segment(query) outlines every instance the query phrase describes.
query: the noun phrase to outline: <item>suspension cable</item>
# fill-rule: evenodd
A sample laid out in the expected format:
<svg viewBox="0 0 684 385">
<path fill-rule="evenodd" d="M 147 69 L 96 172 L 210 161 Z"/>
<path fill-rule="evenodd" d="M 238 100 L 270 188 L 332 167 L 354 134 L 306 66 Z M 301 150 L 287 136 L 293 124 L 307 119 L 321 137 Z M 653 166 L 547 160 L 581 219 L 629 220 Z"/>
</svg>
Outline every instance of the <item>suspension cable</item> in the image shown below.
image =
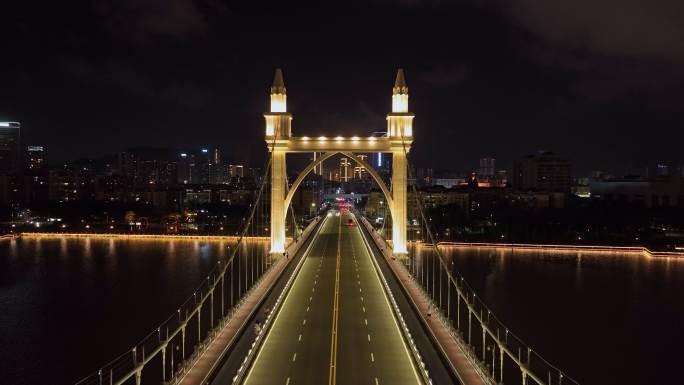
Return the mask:
<svg viewBox="0 0 684 385">
<path fill-rule="evenodd" d="M 409 159 L 404 136 L 400 129 L 400 137 L 404 154 L 407 164 L 409 180 L 414 179 L 412 186 L 412 191 L 415 195 L 422 222 L 423 222 L 430 241 L 435 252 L 440 266 L 444 269 L 449 281 L 453 283 L 459 296 L 464 300 L 469 312 L 479 321 L 484 333 L 489 334 L 496 342 L 502 352 L 501 354 L 506 353 L 522 370 L 525 366 L 524 373 L 532 378 L 539 384 L 544 384 L 544 381 L 530 369 L 529 357 L 533 350 L 499 321 L 481 299 L 479 299 L 481 308 L 480 313 L 476 312 L 474 307 L 476 294 L 474 290 L 459 273 L 456 279 L 445 262 L 426 217 L 424 211 L 424 207 L 421 195 L 416 186 L 417 182 L 414 178 L 413 169 L 410 159 Z M 518 340 L 527 350 L 528 362 L 524 363 L 520 358 L 520 351 L 518 351 L 518 357 L 508 349 L 508 337 L 512 337 Z M 571 383 L 576 383 L 576 382 L 535 352 L 535 356 L 550 369 L 552 369 L 558 374 L 560 381 L 565 380 Z M 502 342 L 498 335 L 498 328 L 496 333 L 487 325 L 492 320 L 498 322 L 505 330 L 506 339 Z M 473 298 L 469 299 L 466 293 L 462 292 L 464 287 L 473 293 Z M 487 315 L 486 320 L 483 316 L 483 310 L 485 310 Z M 549 370 L 549 385 L 551 377 Z M 460 285 L 457 283 L 460 279 Z"/>
</svg>

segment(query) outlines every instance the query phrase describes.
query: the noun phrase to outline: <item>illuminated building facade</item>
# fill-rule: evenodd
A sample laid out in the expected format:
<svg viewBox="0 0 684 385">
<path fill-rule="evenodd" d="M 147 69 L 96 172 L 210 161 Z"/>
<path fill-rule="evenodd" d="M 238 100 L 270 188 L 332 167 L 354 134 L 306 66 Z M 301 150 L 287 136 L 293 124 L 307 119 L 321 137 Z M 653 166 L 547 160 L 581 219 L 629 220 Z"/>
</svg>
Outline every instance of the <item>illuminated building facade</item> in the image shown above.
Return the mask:
<svg viewBox="0 0 684 385">
<path fill-rule="evenodd" d="M 571 164 L 567 159 L 559 157 L 553 153 L 549 152 L 542 152 L 537 155 L 528 155 L 514 162 L 513 187 L 519 190 L 551 191 L 556 192 L 569 192 L 571 185 Z"/>
<path fill-rule="evenodd" d="M 20 137 L 20 130 L 21 126 L 19 122 L 0 122 L 0 173 L 14 172 L 18 171 Z"/>
<path fill-rule="evenodd" d="M 45 146 L 33 145 L 26 146 L 25 156 L 26 154 L 25 162 L 25 166 L 28 171 L 33 173 L 42 171 L 46 169 L 47 165 L 46 154 L 46 150 Z"/>
<path fill-rule="evenodd" d="M 495 175 L 495 169 L 496 159 L 489 157 L 479 158 L 479 163 L 478 178 L 492 179 Z"/>
</svg>

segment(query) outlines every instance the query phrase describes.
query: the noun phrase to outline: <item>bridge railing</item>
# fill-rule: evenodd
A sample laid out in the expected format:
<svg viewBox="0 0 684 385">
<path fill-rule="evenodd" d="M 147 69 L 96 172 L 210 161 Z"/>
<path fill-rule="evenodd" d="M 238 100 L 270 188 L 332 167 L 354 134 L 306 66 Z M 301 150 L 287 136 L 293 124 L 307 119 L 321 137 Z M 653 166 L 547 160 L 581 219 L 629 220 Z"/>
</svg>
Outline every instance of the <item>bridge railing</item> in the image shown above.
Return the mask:
<svg viewBox="0 0 684 385">
<path fill-rule="evenodd" d="M 139 385 L 143 382 L 143 373 L 147 383 L 173 385 L 179 382 L 218 333 L 230 320 L 272 265 L 268 248 L 269 244 L 264 237 L 268 231 L 269 199 L 265 187 L 268 183 L 271 162 L 269 157 L 264 176 L 247 215 L 241 233 L 227 260 L 219 260 L 190 296 L 165 320 L 155 329 L 126 352 L 106 364 L 77 383 L 77 385 L 118 385 L 132 383 Z M 298 233 L 294 213 L 288 221 L 288 233 L 296 237 Z M 251 238 L 255 241 L 248 245 L 245 241 Z"/>
<path fill-rule="evenodd" d="M 442 254 L 432 232 L 431 221 L 426 218 L 421 194 L 413 183 L 413 193 L 417 202 L 420 219 L 417 231 L 413 231 L 409 234 L 420 236 L 423 245 L 430 248 L 431 253 L 421 254 L 418 246 L 414 243 L 409 256 L 405 261 L 404 267 L 407 273 L 422 291 L 424 297 L 430 302 L 436 316 L 449 331 L 451 335 L 461 347 L 486 383 L 513 384 L 518 383 L 525 385 L 532 383 L 543 385 L 577 384 L 574 380 L 546 360 L 516 335 L 498 318 L 494 314 L 466 281 L 462 275 L 458 273 Z M 409 178 L 415 180 L 410 160 L 408 168 Z M 405 156 L 409 159 L 404 146 Z"/>
</svg>

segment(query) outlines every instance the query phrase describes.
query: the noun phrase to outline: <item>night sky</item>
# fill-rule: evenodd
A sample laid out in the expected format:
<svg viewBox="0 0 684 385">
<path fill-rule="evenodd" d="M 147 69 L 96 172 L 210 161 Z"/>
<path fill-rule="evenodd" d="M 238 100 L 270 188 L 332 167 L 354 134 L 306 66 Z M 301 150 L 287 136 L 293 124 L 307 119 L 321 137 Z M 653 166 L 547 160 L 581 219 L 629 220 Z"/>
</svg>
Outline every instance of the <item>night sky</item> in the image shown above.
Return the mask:
<svg viewBox="0 0 684 385">
<path fill-rule="evenodd" d="M 332 2 L 274 6 L 257 0 L 236 4 L 218 0 L 145 0 L 27 1 L 1 6 L 0 119 L 21 121 L 24 144 L 47 144 L 51 162 L 113 153 L 131 147 L 221 146 L 229 160 L 261 164 L 265 154 L 263 118 L 274 68 L 283 68 L 295 135 L 364 135 L 385 129 L 395 69 L 405 67 L 410 93 L 410 109 L 416 113 L 413 158 L 418 166 L 466 170 L 476 168 L 479 156 L 496 156 L 502 169 L 518 156 L 548 149 L 573 160 L 577 175 L 596 168 L 622 172 L 661 161 L 684 165 L 684 3 L 680 0 L 516 0 Z"/>
</svg>

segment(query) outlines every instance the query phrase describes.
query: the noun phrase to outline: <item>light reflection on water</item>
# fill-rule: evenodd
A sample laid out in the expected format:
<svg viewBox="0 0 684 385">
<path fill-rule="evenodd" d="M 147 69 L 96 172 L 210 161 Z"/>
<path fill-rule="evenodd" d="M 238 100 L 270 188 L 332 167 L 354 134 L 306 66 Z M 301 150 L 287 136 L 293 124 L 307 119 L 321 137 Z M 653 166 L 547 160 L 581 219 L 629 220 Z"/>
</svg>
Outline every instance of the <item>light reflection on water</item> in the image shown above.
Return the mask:
<svg viewBox="0 0 684 385">
<path fill-rule="evenodd" d="M 227 259 L 235 242 L 222 240 L 77 238 L 27 238 L 0 242 L 0 359 L 0 383 L 17 384 L 73 383 L 106 362 L 127 350 L 168 316 L 190 295 L 219 259 Z M 245 255 L 256 258 L 267 253 L 268 241 L 246 241 L 242 249 Z M 242 257 L 240 266 L 252 267 Z"/>
<path fill-rule="evenodd" d="M 546 358 L 583 384 L 641 384 L 672 383 L 673 373 L 665 368 L 678 367 L 681 356 L 680 347 L 684 345 L 684 259 L 668 258 L 648 258 L 639 253 L 624 253 L 513 251 L 509 249 L 464 248 L 446 247 L 441 249 L 448 263 L 465 278 L 491 309 L 510 329 Z M 433 252 L 428 247 L 420 246 L 411 248 L 418 278 L 421 274 L 420 265 L 430 274 Z"/>
</svg>

